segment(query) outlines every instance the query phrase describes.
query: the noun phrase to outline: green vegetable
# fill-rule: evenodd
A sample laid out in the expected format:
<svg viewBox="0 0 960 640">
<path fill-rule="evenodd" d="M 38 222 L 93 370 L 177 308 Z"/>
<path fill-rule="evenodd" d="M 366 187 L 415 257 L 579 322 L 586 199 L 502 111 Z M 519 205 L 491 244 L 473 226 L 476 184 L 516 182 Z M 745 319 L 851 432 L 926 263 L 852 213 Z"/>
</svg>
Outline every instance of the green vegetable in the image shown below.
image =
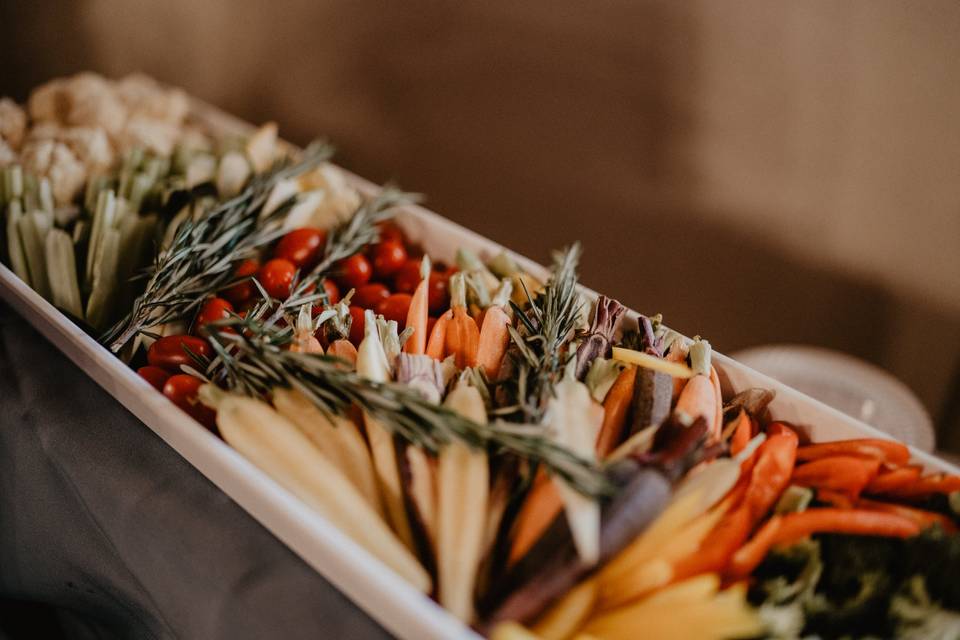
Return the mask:
<svg viewBox="0 0 960 640">
<path fill-rule="evenodd" d="M 69 234 L 59 229 L 52 229 L 47 235 L 45 243 L 45 256 L 53 304 L 78 318 L 83 319 L 83 308 L 77 278 L 76 266 L 73 243 Z"/>
</svg>

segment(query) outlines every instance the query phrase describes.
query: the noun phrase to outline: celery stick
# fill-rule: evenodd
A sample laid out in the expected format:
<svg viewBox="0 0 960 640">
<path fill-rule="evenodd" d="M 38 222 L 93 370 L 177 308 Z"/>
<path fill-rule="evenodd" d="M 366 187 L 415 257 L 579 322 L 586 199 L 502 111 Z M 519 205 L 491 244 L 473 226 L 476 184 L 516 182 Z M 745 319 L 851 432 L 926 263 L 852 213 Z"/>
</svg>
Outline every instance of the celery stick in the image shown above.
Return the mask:
<svg viewBox="0 0 960 640">
<path fill-rule="evenodd" d="M 85 273 L 87 282 L 92 282 L 95 264 L 98 258 L 99 246 L 106 231 L 112 228 L 116 207 L 116 197 L 113 191 L 105 190 L 100 193 L 94 215 L 88 248 Z"/>
<path fill-rule="evenodd" d="M 24 215 L 17 224 L 26 262 L 30 275 L 30 282 L 33 289 L 46 299 L 50 299 L 50 291 L 46 269 L 44 250 L 44 242 L 46 234 L 50 228 L 45 216 L 36 211 Z"/>
<path fill-rule="evenodd" d="M 52 229 L 47 235 L 45 243 L 45 253 L 47 269 L 53 304 L 78 318 L 83 318 L 83 309 L 77 279 L 76 264 L 72 240 L 67 232 L 59 229 Z"/>
<path fill-rule="evenodd" d="M 6 231 L 10 263 L 13 270 L 27 285 L 31 285 L 30 277 L 25 254 L 19 231 L 19 222 L 23 216 L 19 200 L 14 200 L 9 203 L 8 207 L 6 225 Z"/>
<path fill-rule="evenodd" d="M 116 289 L 117 269 L 119 258 L 120 232 L 113 229 L 107 229 L 103 234 L 98 256 L 94 265 L 92 277 L 92 291 L 87 304 L 86 313 L 87 322 L 96 329 L 103 329 L 112 316 L 112 309 L 113 295 Z"/>
</svg>

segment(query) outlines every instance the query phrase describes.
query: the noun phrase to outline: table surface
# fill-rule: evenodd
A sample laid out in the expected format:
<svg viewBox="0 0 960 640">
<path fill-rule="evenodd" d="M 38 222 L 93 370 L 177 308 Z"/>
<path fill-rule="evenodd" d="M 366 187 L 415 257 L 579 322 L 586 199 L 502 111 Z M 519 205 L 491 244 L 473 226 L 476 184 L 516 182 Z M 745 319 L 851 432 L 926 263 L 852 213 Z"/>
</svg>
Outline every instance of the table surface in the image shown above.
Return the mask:
<svg viewBox="0 0 960 640">
<path fill-rule="evenodd" d="M 0 303 L 0 597 L 4 602 L 0 615 L 9 615 L 11 602 L 39 603 L 55 608 L 68 637 L 97 638 L 355 638 L 388 638 L 387 633 L 99 387 L 6 305 Z"/>
</svg>

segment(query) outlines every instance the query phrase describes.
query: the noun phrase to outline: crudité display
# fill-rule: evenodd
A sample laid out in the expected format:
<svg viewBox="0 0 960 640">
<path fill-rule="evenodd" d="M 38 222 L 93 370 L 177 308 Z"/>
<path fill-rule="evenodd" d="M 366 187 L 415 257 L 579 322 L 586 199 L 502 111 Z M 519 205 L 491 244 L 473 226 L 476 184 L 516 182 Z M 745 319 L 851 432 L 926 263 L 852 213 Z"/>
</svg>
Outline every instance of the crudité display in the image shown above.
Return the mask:
<svg viewBox="0 0 960 640">
<path fill-rule="evenodd" d="M 708 340 L 683 338 L 654 317 L 634 316 L 615 300 L 583 298 L 576 278 L 581 253 L 576 243 L 556 254 L 547 278 L 527 274 L 509 255 L 483 256 L 451 246 L 449 263 L 424 253 L 392 216 L 413 198 L 390 187 L 362 196 L 329 160 L 332 150 L 322 143 L 300 151 L 284 148 L 270 124 L 245 137 L 221 137 L 192 121 L 186 96 L 137 75 L 116 82 L 83 73 L 39 87 L 24 106 L 0 100 L 0 200 L 3 210 L 3 260 L 19 277 L 135 369 L 152 387 L 349 535 L 408 583 L 484 634 L 503 639 L 548 638 L 960 637 L 959 477 L 925 471 L 898 442 L 876 439 L 810 443 L 803 426 L 779 421 L 769 408 L 773 393 L 755 388 L 724 395 Z"/>
</svg>

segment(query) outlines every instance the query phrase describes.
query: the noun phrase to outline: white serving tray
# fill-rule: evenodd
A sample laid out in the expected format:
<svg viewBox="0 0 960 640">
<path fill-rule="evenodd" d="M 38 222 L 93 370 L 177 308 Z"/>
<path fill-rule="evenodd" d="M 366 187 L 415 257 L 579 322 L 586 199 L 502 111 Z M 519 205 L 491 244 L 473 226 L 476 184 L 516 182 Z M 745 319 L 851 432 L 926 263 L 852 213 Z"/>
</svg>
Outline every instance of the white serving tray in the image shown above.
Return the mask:
<svg viewBox="0 0 960 640">
<path fill-rule="evenodd" d="M 315 513 L 218 438 L 192 420 L 101 345 L 87 335 L 4 266 L 0 265 L 0 296 L 77 365 L 208 478 L 377 621 L 397 636 L 410 639 L 446 639 L 480 637 L 433 601 L 419 593 L 320 515 Z M 776 418 L 806 426 L 813 440 L 888 436 L 723 355 L 715 354 L 715 362 L 725 393 L 757 386 L 777 391 L 770 408 Z M 487 259 L 506 249 L 499 245 L 419 206 L 403 207 L 396 219 L 413 242 L 419 242 L 430 256 L 452 263 L 457 247 L 468 248 Z M 249 132 L 252 126 L 196 100 L 192 116 L 220 133 Z M 928 454 L 913 449 L 914 459 L 931 469 L 960 474 L 960 469 Z M 525 270 L 542 277 L 544 267 L 508 251 Z M 350 180 L 364 193 L 375 192 L 376 186 L 349 173 Z M 585 288 L 583 293 L 592 299 L 597 293 Z"/>
</svg>

